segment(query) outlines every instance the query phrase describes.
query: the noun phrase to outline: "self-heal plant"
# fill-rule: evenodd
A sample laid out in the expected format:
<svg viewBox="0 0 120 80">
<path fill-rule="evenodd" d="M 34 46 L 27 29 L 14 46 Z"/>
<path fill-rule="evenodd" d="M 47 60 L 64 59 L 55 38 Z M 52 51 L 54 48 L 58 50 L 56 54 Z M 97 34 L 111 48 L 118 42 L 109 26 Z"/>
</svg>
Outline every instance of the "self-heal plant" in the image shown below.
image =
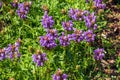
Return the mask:
<svg viewBox="0 0 120 80">
<path fill-rule="evenodd" d="M 11 6 L 15 8 L 18 7 L 18 0 L 13 0 L 13 2 L 11 2 Z"/>
<path fill-rule="evenodd" d="M 68 12 L 69 12 L 69 17 L 73 18 L 72 19 L 81 21 L 83 18 L 84 11 L 83 11 L 79 9 L 75 9 L 71 8 Z"/>
<path fill-rule="evenodd" d="M 86 0 L 86 3 L 89 3 L 89 0 Z"/>
<path fill-rule="evenodd" d="M 48 35 L 54 38 L 55 39 L 59 38 L 58 37 L 58 31 L 55 29 L 46 29 L 47 33 L 47 35 Z"/>
<path fill-rule="evenodd" d="M 26 18 L 29 11 L 30 7 L 32 3 L 33 2 L 25 2 L 18 4 L 18 9 L 16 11 L 18 15 L 21 19 L 25 19 Z"/>
<path fill-rule="evenodd" d="M 94 35 L 92 30 L 87 30 L 89 31 L 84 32 L 84 37 L 87 42 L 93 42 L 95 39 L 95 33 Z"/>
<path fill-rule="evenodd" d="M 77 20 L 81 21 L 83 18 L 83 11 L 82 10 L 76 9 L 75 12 L 74 19 Z"/>
<path fill-rule="evenodd" d="M 0 50 L 0 54 L 1 60 L 5 59 L 6 58 L 10 58 L 12 60 L 15 58 L 20 58 L 21 55 L 19 51 L 20 43 L 21 40 L 19 39 L 14 43 L 16 44 L 11 45 L 13 44 L 10 44 L 6 47 Z"/>
<path fill-rule="evenodd" d="M 62 22 L 62 27 L 63 25 L 64 30 L 71 31 L 73 30 L 73 24 L 72 20 L 67 21 L 69 22 Z"/>
<path fill-rule="evenodd" d="M 37 64 L 37 66 L 43 66 L 45 62 L 46 61 L 47 61 L 46 53 L 43 53 L 38 50 L 37 53 L 32 55 L 33 62 Z"/>
<path fill-rule="evenodd" d="M 102 60 L 105 55 L 104 54 L 104 49 L 103 48 L 99 48 L 95 50 L 94 51 L 94 59 L 97 60 Z"/>
<path fill-rule="evenodd" d="M 4 60 L 5 58 L 5 54 L 3 49 L 0 49 L 0 61 Z"/>
<path fill-rule="evenodd" d="M 47 49 L 51 49 L 57 46 L 56 41 L 55 43 L 55 39 L 52 35 L 51 37 L 51 34 L 47 34 L 44 36 L 40 36 L 40 44 L 41 46 L 46 48 Z"/>
<path fill-rule="evenodd" d="M 79 43 L 81 41 L 84 39 L 83 32 L 84 31 L 80 30 L 74 29 L 74 33 L 72 33 L 72 40 L 74 40 L 74 41 Z"/>
<path fill-rule="evenodd" d="M 68 78 L 67 74 L 63 73 L 60 69 L 58 69 L 55 74 L 52 75 L 52 80 L 67 80 L 67 76 Z"/>
<path fill-rule="evenodd" d="M 70 9 L 68 12 L 69 18 L 70 16 L 73 20 L 74 19 L 75 11 L 75 9 L 71 8 Z"/>
<path fill-rule="evenodd" d="M 86 25 L 88 29 L 92 29 L 90 28 L 94 29 L 97 29 L 96 18 L 95 14 L 93 12 L 92 14 L 88 13 L 88 15 L 84 16 L 84 20 Z"/>
<path fill-rule="evenodd" d="M 0 9 L 2 6 L 2 2 L 0 0 Z"/>
<path fill-rule="evenodd" d="M 102 3 L 102 0 L 94 0 L 93 2 L 96 9 L 96 10 L 99 9 L 105 9 L 106 5 Z"/>
<path fill-rule="evenodd" d="M 52 16 L 48 16 L 48 12 L 46 10 L 42 19 L 42 24 L 45 29 L 51 29 L 53 27 L 54 21 L 52 18 Z"/>
<path fill-rule="evenodd" d="M 66 47 L 64 46 L 68 46 L 70 43 L 71 38 L 69 38 L 69 36 L 64 34 L 64 31 L 61 36 L 59 38 L 60 45 Z"/>
<path fill-rule="evenodd" d="M 19 50 L 21 39 L 20 38 L 14 43 L 16 44 L 11 45 L 10 44 L 8 48 L 10 48 L 7 50 L 11 49 L 8 54 L 9 54 L 9 58 L 12 59 L 16 58 L 20 58 L 21 54 L 20 54 Z"/>
</svg>

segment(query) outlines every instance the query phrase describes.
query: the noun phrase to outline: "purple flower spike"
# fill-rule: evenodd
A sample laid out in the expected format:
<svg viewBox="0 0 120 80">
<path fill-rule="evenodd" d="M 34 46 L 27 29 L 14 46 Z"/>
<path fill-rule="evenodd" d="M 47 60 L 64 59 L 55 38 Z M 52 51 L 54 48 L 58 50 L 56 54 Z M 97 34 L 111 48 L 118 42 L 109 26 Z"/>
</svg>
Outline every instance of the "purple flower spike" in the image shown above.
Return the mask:
<svg viewBox="0 0 120 80">
<path fill-rule="evenodd" d="M 72 7 L 69 11 L 69 17 L 70 17 L 75 20 L 80 20 L 80 22 L 83 18 L 83 13 L 85 13 L 81 10 L 77 9 L 72 9 Z"/>
<path fill-rule="evenodd" d="M 25 10 L 24 5 L 24 3 L 22 3 L 18 5 L 18 10 L 16 12 L 19 14 L 17 15 L 21 17 L 19 18 L 25 19 L 28 12 L 29 11 Z"/>
<path fill-rule="evenodd" d="M 90 14 L 90 13 L 86 16 L 84 16 L 85 23 L 88 29 L 93 28 L 93 29 L 97 29 L 97 24 L 95 24 L 96 22 L 96 17 L 94 13 Z"/>
<path fill-rule="evenodd" d="M 89 0 L 86 0 L 86 3 L 89 3 Z"/>
<path fill-rule="evenodd" d="M 61 70 L 59 68 L 56 73 L 52 75 L 52 80 L 67 80 L 67 76 L 68 78 L 67 74 L 63 74 Z"/>
<path fill-rule="evenodd" d="M 37 64 L 37 66 L 43 66 L 45 62 L 46 61 L 47 61 L 46 53 L 44 53 L 38 52 L 37 54 L 33 54 L 32 56 L 33 60 L 33 62 Z"/>
<path fill-rule="evenodd" d="M 6 58 L 8 58 L 12 60 L 15 58 L 20 58 L 21 55 L 19 51 L 20 43 L 21 39 L 20 41 L 20 37 L 15 43 L 16 44 L 11 45 L 13 44 L 10 44 L 6 47 L 2 49 L 0 49 L 0 60 L 2 60 Z"/>
<path fill-rule="evenodd" d="M 21 54 L 19 52 L 17 55 L 17 58 L 20 58 L 21 56 Z"/>
<path fill-rule="evenodd" d="M 32 3 L 30 2 L 26 2 L 18 4 L 18 10 L 16 11 L 18 14 L 18 15 L 21 19 L 25 19 L 26 18 L 29 11 L 29 9 Z"/>
<path fill-rule="evenodd" d="M 78 42 L 78 43 L 84 39 L 83 32 L 84 31 L 78 30 L 74 30 L 74 33 L 72 35 L 72 39 L 77 42 Z"/>
<path fill-rule="evenodd" d="M 84 38 L 85 38 L 87 42 L 91 42 L 94 41 L 95 33 L 94 35 L 92 30 L 87 30 L 89 31 L 84 32 Z"/>
<path fill-rule="evenodd" d="M 76 9 L 75 15 L 74 16 L 74 20 L 78 20 L 81 21 L 83 17 L 83 11 L 81 10 Z"/>
<path fill-rule="evenodd" d="M 75 11 L 72 7 L 69 11 L 69 18 L 70 16 L 73 20 L 74 17 Z"/>
<path fill-rule="evenodd" d="M 19 5 L 18 4 L 13 2 L 11 2 L 11 6 L 15 8 Z"/>
<path fill-rule="evenodd" d="M 73 29 L 73 23 L 70 19 L 68 22 L 62 22 L 62 25 L 64 29 L 68 31 L 72 31 Z"/>
<path fill-rule="evenodd" d="M 13 0 L 13 2 L 11 2 L 11 6 L 15 8 L 18 7 L 18 0 Z"/>
<path fill-rule="evenodd" d="M 7 48 L 6 46 L 4 49 L 6 55 L 8 55 L 12 50 L 12 45 L 10 43 Z"/>
<path fill-rule="evenodd" d="M 54 38 L 55 40 L 58 36 L 58 31 L 55 29 L 47 29 L 46 32 L 47 30 L 47 35 L 48 35 Z"/>
<path fill-rule="evenodd" d="M 70 40 L 72 40 L 68 37 L 70 36 L 65 36 L 63 32 L 62 36 L 59 37 L 59 39 L 60 45 L 64 46 L 68 46 L 70 44 Z"/>
<path fill-rule="evenodd" d="M 2 6 L 2 2 L 0 2 L 0 9 Z"/>
<path fill-rule="evenodd" d="M 1 60 L 5 59 L 5 54 L 3 49 L 0 49 L 0 61 L 3 61 Z"/>
<path fill-rule="evenodd" d="M 40 36 L 40 44 L 41 46 L 46 48 L 47 49 L 51 49 L 57 46 L 56 41 L 55 43 L 55 38 L 49 34 L 48 34 L 44 36 Z"/>
<path fill-rule="evenodd" d="M 52 18 L 52 16 L 48 16 L 48 15 L 47 11 L 45 11 L 42 21 L 42 23 L 43 27 L 47 29 L 51 29 L 53 27 L 54 21 Z"/>
<path fill-rule="evenodd" d="M 102 60 L 105 55 L 104 54 L 104 49 L 99 48 L 95 50 L 94 51 L 94 59 L 98 60 Z"/>
<path fill-rule="evenodd" d="M 104 4 L 102 4 L 102 0 L 94 0 L 94 6 L 98 9 L 105 9 L 106 5 Z"/>
</svg>

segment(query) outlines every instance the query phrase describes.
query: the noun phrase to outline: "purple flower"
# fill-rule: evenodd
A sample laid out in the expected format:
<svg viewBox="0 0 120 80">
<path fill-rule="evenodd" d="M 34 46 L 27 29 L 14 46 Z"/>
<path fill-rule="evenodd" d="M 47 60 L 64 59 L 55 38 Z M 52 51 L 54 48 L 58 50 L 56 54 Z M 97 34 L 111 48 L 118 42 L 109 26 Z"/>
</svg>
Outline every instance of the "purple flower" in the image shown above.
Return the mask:
<svg viewBox="0 0 120 80">
<path fill-rule="evenodd" d="M 69 11 L 69 17 L 70 17 L 75 20 L 80 20 L 81 21 L 83 17 L 83 11 L 78 9 L 72 9 L 72 7 Z"/>
<path fill-rule="evenodd" d="M 67 76 L 68 77 L 65 73 L 64 75 L 60 69 L 58 69 L 56 73 L 52 75 L 52 80 L 67 80 Z"/>
<path fill-rule="evenodd" d="M 104 49 L 100 48 L 99 48 L 95 50 L 94 51 L 94 59 L 98 60 L 102 60 L 105 55 L 104 54 Z"/>
<path fill-rule="evenodd" d="M 42 23 L 43 27 L 47 29 L 51 29 L 53 27 L 54 21 L 52 18 L 52 16 L 48 16 L 48 15 L 47 11 L 45 11 L 42 21 Z"/>
<path fill-rule="evenodd" d="M 29 11 L 29 8 L 32 3 L 30 2 L 26 2 L 18 4 L 18 10 L 16 11 L 18 14 L 18 15 L 21 19 L 25 19 L 26 18 Z"/>
<path fill-rule="evenodd" d="M 55 29 L 47 29 L 46 32 L 47 30 L 47 35 L 48 35 L 54 38 L 55 40 L 58 36 L 58 31 Z"/>
<path fill-rule="evenodd" d="M 19 53 L 17 53 L 17 58 L 20 58 L 21 56 L 21 54 Z"/>
<path fill-rule="evenodd" d="M 73 29 L 73 23 L 70 19 L 68 22 L 62 22 L 62 25 L 64 29 L 68 31 L 72 31 Z"/>
<path fill-rule="evenodd" d="M 0 9 L 2 6 L 2 2 L 0 2 Z"/>
<path fill-rule="evenodd" d="M 38 52 L 37 54 L 33 54 L 32 56 L 33 60 L 33 62 L 37 64 L 37 66 L 43 66 L 46 60 L 47 60 L 46 53 L 44 53 Z"/>
<path fill-rule="evenodd" d="M 84 16 L 89 14 L 91 13 L 87 10 L 84 10 L 83 13 L 83 19 L 84 17 Z"/>
<path fill-rule="evenodd" d="M 2 49 L 0 49 L 0 60 L 2 60 L 6 58 L 10 58 L 12 60 L 15 58 L 20 58 L 21 55 L 19 51 L 20 43 L 21 39 L 20 41 L 20 37 L 15 43 L 16 44 L 11 45 L 13 44 L 10 44 L 6 47 Z"/>
<path fill-rule="evenodd" d="M 86 0 L 86 3 L 89 3 L 89 0 Z"/>
<path fill-rule="evenodd" d="M 78 30 L 75 29 L 73 34 L 72 35 L 72 40 L 73 40 L 79 43 L 81 41 L 84 39 L 83 32 L 84 31 Z"/>
<path fill-rule="evenodd" d="M 4 48 L 5 55 L 6 57 L 12 59 L 21 57 L 20 56 L 19 48 L 20 46 L 20 40 L 21 42 L 20 38 L 15 42 L 16 43 L 12 45 L 10 44 L 9 43 L 8 47 Z"/>
<path fill-rule="evenodd" d="M 89 31 L 84 32 L 84 38 L 85 38 L 87 42 L 91 42 L 94 41 L 95 33 L 94 35 L 92 30 L 87 30 Z"/>
<path fill-rule="evenodd" d="M 71 40 L 68 35 L 66 36 L 63 32 L 62 34 L 59 38 L 60 45 L 64 46 L 68 46 L 70 44 L 70 40 Z"/>
<path fill-rule="evenodd" d="M 105 9 L 106 5 L 104 4 L 102 4 L 102 0 L 94 0 L 94 6 L 98 9 Z"/>
<path fill-rule="evenodd" d="M 19 49 L 21 40 L 20 38 L 15 42 L 14 47 L 15 45 L 15 51 L 19 53 Z"/>
<path fill-rule="evenodd" d="M 5 54 L 3 49 L 0 49 L 0 61 L 3 61 L 1 60 L 5 59 Z"/>
<path fill-rule="evenodd" d="M 96 22 L 96 17 L 94 13 L 90 14 L 90 13 L 86 16 L 84 16 L 85 23 L 88 29 L 93 28 L 93 29 L 97 29 L 97 24 L 95 24 Z"/>
<path fill-rule="evenodd" d="M 15 59 L 15 55 L 14 52 L 11 51 L 9 54 L 9 58 L 12 60 L 14 57 Z"/>
<path fill-rule="evenodd" d="M 18 7 L 18 0 L 13 0 L 13 2 L 11 2 L 11 6 L 15 8 Z"/>
<path fill-rule="evenodd" d="M 0 53 L 0 60 L 1 62 L 4 58 L 5 60 L 5 54 L 4 53 Z"/>
<path fill-rule="evenodd" d="M 70 16 L 73 20 L 74 19 L 75 9 L 71 8 L 70 9 L 68 12 L 69 12 L 69 18 Z"/>
<path fill-rule="evenodd" d="M 40 44 L 43 48 L 44 47 L 48 49 L 51 49 L 57 46 L 56 41 L 55 43 L 55 38 L 49 34 L 44 35 L 46 36 L 40 36 Z"/>
<path fill-rule="evenodd" d="M 83 17 L 83 11 L 81 10 L 76 9 L 75 15 L 74 16 L 74 20 L 80 20 L 81 21 Z"/>
<path fill-rule="evenodd" d="M 10 43 L 7 48 L 6 46 L 4 49 L 6 55 L 8 55 L 12 50 L 12 45 Z"/>
<path fill-rule="evenodd" d="M 18 10 L 16 11 L 18 14 L 18 15 L 21 19 L 25 19 L 27 17 L 28 9 L 27 11 L 24 7 L 24 3 L 20 3 L 19 5 L 18 3 Z"/>
</svg>

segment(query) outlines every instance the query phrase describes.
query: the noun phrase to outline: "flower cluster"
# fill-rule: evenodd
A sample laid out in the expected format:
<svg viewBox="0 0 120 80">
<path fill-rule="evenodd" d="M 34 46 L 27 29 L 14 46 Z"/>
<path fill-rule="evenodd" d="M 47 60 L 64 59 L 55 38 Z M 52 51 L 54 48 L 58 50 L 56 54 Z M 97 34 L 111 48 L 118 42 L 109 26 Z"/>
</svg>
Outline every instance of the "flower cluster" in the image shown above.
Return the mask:
<svg viewBox="0 0 120 80">
<path fill-rule="evenodd" d="M 52 80 L 67 80 L 67 75 L 63 73 L 62 72 L 60 69 L 58 69 L 55 74 L 52 75 Z"/>
<path fill-rule="evenodd" d="M 52 39 L 56 39 L 58 36 L 58 31 L 55 29 L 47 29 L 46 32 L 47 30 L 47 35 L 51 36 L 52 37 L 54 38 Z"/>
<path fill-rule="evenodd" d="M 106 5 L 104 4 L 102 4 L 102 0 L 94 0 L 93 3 L 94 1 L 94 5 L 96 9 L 105 9 Z"/>
<path fill-rule="evenodd" d="M 30 5 L 31 7 L 32 2 L 24 2 L 19 4 L 18 5 L 18 10 L 16 11 L 18 14 L 18 15 L 21 19 L 25 19 L 26 18 L 29 11 Z"/>
<path fill-rule="evenodd" d="M 48 14 L 46 10 L 42 19 L 42 23 L 43 27 L 47 29 L 51 29 L 53 27 L 54 21 L 52 18 L 52 16 L 48 16 Z"/>
<path fill-rule="evenodd" d="M 95 14 L 93 12 L 91 15 L 89 12 L 87 16 L 84 16 L 85 23 L 88 28 L 88 29 L 93 28 L 93 29 L 97 29 L 96 18 Z"/>
<path fill-rule="evenodd" d="M 73 30 L 73 23 L 70 19 L 68 22 L 62 22 L 62 27 L 63 25 L 64 30 L 71 31 Z"/>
<path fill-rule="evenodd" d="M 72 40 L 74 40 L 74 41 L 79 43 L 81 41 L 84 39 L 83 32 L 84 31 L 75 29 L 73 34 L 72 35 Z"/>
<path fill-rule="evenodd" d="M 97 60 L 102 60 L 105 55 L 104 54 L 104 49 L 100 48 L 97 48 L 99 49 L 94 50 L 94 58 Z"/>
<path fill-rule="evenodd" d="M 54 19 L 53 21 L 52 16 L 48 16 L 48 12 L 46 10 L 45 12 L 42 20 L 42 24 L 43 26 L 46 30 L 47 34 L 44 36 L 40 36 L 40 44 L 41 46 L 46 48 L 47 49 L 51 49 L 57 46 L 56 42 L 55 41 L 58 36 L 58 33 L 56 29 L 52 29 L 54 23 Z"/>
<path fill-rule="evenodd" d="M 89 0 L 86 0 L 86 3 L 89 3 Z"/>
<path fill-rule="evenodd" d="M 18 0 L 13 0 L 13 2 L 11 2 L 11 6 L 15 8 L 18 7 Z"/>
<path fill-rule="evenodd" d="M 69 37 L 69 35 L 65 35 L 64 32 L 63 32 L 61 36 L 59 38 L 60 45 L 64 46 L 68 46 L 70 44 L 70 40 L 71 40 Z"/>
<path fill-rule="evenodd" d="M 2 2 L 0 2 L 0 9 L 2 6 Z"/>
<path fill-rule="evenodd" d="M 55 39 L 52 35 L 51 37 L 51 34 L 47 34 L 44 36 L 40 36 L 40 44 L 41 46 L 46 48 L 47 49 L 51 49 L 57 46 L 56 41 L 55 43 Z"/>
<path fill-rule="evenodd" d="M 0 60 L 1 62 L 4 58 L 5 59 L 6 56 L 5 55 L 4 49 L 0 49 Z"/>
<path fill-rule="evenodd" d="M 70 20 L 67 22 L 62 22 L 62 27 L 63 25 L 64 30 L 69 31 L 75 30 L 74 31 L 74 33 L 65 35 L 66 33 L 63 32 L 61 36 L 58 36 L 58 33 L 56 29 L 51 29 L 54 23 L 53 18 L 52 20 L 52 16 L 49 17 L 47 13 L 47 11 L 45 11 L 42 21 L 42 25 L 43 25 L 47 32 L 48 33 L 44 36 L 40 36 L 40 44 L 41 46 L 46 48 L 47 49 L 51 49 L 57 46 L 56 41 L 55 41 L 58 37 L 60 45 L 64 46 L 64 47 L 69 45 L 71 40 L 73 40 L 78 43 L 84 39 L 86 39 L 87 42 L 91 42 L 94 41 L 95 33 L 94 35 L 92 30 L 89 30 L 85 32 L 83 34 L 83 31 L 75 29 L 74 27 L 73 29 L 73 24 L 72 20 Z M 96 15 L 95 17 L 94 13 L 92 14 L 91 15 L 89 11 L 83 11 L 76 9 L 75 10 L 71 8 L 69 12 L 69 16 L 75 19 L 76 20 L 81 20 L 76 18 L 81 18 L 85 19 L 86 25 L 88 28 L 89 29 L 92 27 L 94 27 L 94 29 L 98 26 L 95 24 L 96 20 Z M 83 15 L 81 16 L 83 17 L 81 17 L 77 15 L 78 13 Z"/>
<path fill-rule="evenodd" d="M 34 62 L 38 65 L 36 66 L 43 66 L 46 60 L 47 60 L 46 53 L 43 53 L 39 51 L 37 51 L 37 54 L 34 54 L 32 55 L 33 61 Z"/>
<path fill-rule="evenodd" d="M 21 40 L 19 39 L 14 43 L 16 44 L 11 45 L 10 43 L 7 48 L 6 46 L 4 49 L 0 49 L 0 60 L 2 60 L 6 58 L 14 59 L 15 58 L 20 58 L 21 55 L 19 51 L 20 43 Z"/>
<path fill-rule="evenodd" d="M 91 42 L 94 41 L 95 33 L 94 35 L 92 30 L 87 30 L 89 31 L 84 32 L 84 38 L 85 38 L 87 42 Z"/>
<path fill-rule="evenodd" d="M 72 9 L 72 7 L 69 11 L 69 17 L 70 17 L 75 20 L 80 20 L 80 22 L 83 18 L 84 11 L 77 9 Z"/>
</svg>

